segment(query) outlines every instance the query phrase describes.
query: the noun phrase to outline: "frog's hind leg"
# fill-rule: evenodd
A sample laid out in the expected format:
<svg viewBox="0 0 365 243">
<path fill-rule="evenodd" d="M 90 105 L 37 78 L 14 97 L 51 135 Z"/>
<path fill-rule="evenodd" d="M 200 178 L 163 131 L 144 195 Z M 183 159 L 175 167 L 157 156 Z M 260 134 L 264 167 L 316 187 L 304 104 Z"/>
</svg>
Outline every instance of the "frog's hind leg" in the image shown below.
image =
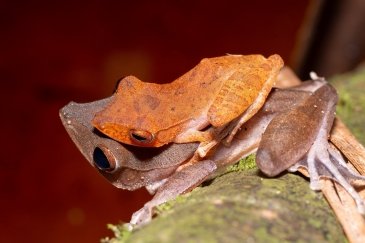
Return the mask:
<svg viewBox="0 0 365 243">
<path fill-rule="evenodd" d="M 299 167 L 303 167 L 307 169 L 309 174 L 311 188 L 315 190 L 321 190 L 320 178 L 326 177 L 332 179 L 342 186 L 351 196 L 355 201 L 360 212 L 365 213 L 365 206 L 363 200 L 350 183 L 360 181 L 365 182 L 365 177 L 357 175 L 348 168 L 345 162 L 336 149 L 328 143 L 328 138 L 333 124 L 335 107 L 337 100 L 337 94 L 333 87 L 327 84 L 324 84 L 298 106 L 288 112 L 279 114 L 271 121 L 262 137 L 256 157 L 256 161 L 261 171 L 270 176 L 277 175 L 287 168 L 291 171 L 296 171 Z"/>
<path fill-rule="evenodd" d="M 325 136 L 319 136 L 318 138 L 312 146 L 305 158 L 288 169 L 292 172 L 297 171 L 300 166 L 307 169 L 309 173 L 311 190 L 322 190 L 320 180 L 322 178 L 328 178 L 334 180 L 348 192 L 354 200 L 360 213 L 365 214 L 365 205 L 363 200 L 351 184 L 360 180 L 365 185 L 365 176 L 361 176 L 350 169 L 340 153 L 334 146 L 329 144 Z"/>
<path fill-rule="evenodd" d="M 225 140 L 225 144 L 229 145 L 234 137 L 240 130 L 243 124 L 256 114 L 261 108 L 264 104 L 269 93 L 271 89 L 271 87 L 272 81 L 270 81 L 265 84 L 262 89 L 263 91 L 259 93 L 259 94 L 255 100 L 247 109 L 237 120 L 235 125 L 230 132 L 228 136 Z"/>
<path fill-rule="evenodd" d="M 261 56 L 257 56 L 250 61 L 250 65 L 240 65 L 236 70 L 224 83 L 208 111 L 209 120 L 214 127 L 222 127 L 238 117 L 238 121 L 229 133 L 230 133 L 229 137 L 226 139 L 226 143 L 229 144 L 242 125 L 257 113 L 264 104 L 266 99 L 272 88 L 283 65 L 283 61 L 279 55 L 273 55 L 266 59 Z"/>
<path fill-rule="evenodd" d="M 365 214 L 365 205 L 363 200 L 351 184 L 356 181 L 361 181 L 364 185 L 365 181 L 365 177 L 357 174 L 350 169 L 338 150 L 328 142 L 329 135 L 334 119 L 334 114 L 332 108 L 326 110 L 323 105 L 319 105 L 321 102 L 307 102 L 311 106 L 318 104 L 319 110 L 323 116 L 321 120 L 321 124 L 313 142 L 305 156 L 298 162 L 289 168 L 289 171 L 296 171 L 298 167 L 305 167 L 308 171 L 310 179 L 310 187 L 314 190 L 322 190 L 320 180 L 322 178 L 328 178 L 334 180 L 348 192 L 354 200 L 360 213 Z M 331 86 L 324 85 L 311 97 L 314 97 L 319 91 L 327 89 L 327 92 L 326 92 L 321 92 L 328 95 L 319 96 L 321 101 L 324 99 L 329 99 L 328 107 L 332 107 L 333 102 L 335 101 L 334 97 L 335 93 L 328 92 L 332 90 Z"/>
<path fill-rule="evenodd" d="M 260 92 L 255 100 L 247 109 L 242 115 L 227 123 L 219 127 L 213 127 L 212 134 L 214 134 L 214 139 L 208 142 L 204 142 L 198 147 L 197 152 L 201 158 L 205 157 L 209 150 L 222 141 L 225 145 L 229 146 L 231 142 L 234 137 L 240 130 L 243 124 L 255 115 L 261 108 L 264 104 L 269 93 L 272 87 L 272 80 L 268 80 L 264 85 L 261 92 Z M 275 78 L 270 78 L 273 79 Z"/>
</svg>

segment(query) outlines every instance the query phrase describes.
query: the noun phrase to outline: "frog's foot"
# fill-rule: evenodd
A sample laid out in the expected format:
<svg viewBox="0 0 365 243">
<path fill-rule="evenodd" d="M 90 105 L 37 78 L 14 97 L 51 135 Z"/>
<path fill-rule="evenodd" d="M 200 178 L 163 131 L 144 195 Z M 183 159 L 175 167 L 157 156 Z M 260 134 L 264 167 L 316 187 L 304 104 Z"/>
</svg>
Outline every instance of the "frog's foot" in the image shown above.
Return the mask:
<svg viewBox="0 0 365 243">
<path fill-rule="evenodd" d="M 211 149 L 221 140 L 217 141 L 216 136 L 218 132 L 217 128 L 216 128 L 209 126 L 210 127 L 206 130 L 202 131 L 197 131 L 193 129 L 189 129 L 189 130 L 177 136 L 174 141 L 176 143 L 185 143 L 196 142 L 200 142 L 199 146 L 195 152 L 195 156 L 200 156 L 198 157 L 203 158 L 206 156 L 210 149 Z"/>
<path fill-rule="evenodd" d="M 133 213 L 130 223 L 128 224 L 128 228 L 130 231 L 134 229 L 133 228 L 142 226 L 146 224 L 151 221 L 152 217 L 152 210 L 154 206 L 155 205 L 149 205 L 149 203 L 146 203 L 141 209 Z"/>
<path fill-rule="evenodd" d="M 237 120 L 234 120 L 234 121 L 226 125 L 219 127 L 212 127 L 206 131 L 204 131 L 211 134 L 211 139 L 208 141 L 202 141 L 196 151 L 195 155 L 197 155 L 201 158 L 202 158 L 206 157 L 209 151 L 218 144 L 222 142 L 223 142 L 224 145 L 229 146 L 231 145 L 229 144 L 225 144 L 225 137 L 230 134 L 232 130 L 236 125 Z"/>
<path fill-rule="evenodd" d="M 209 151 L 214 147 L 221 142 L 224 137 L 228 135 L 232 128 L 232 124 L 230 123 L 229 125 L 225 125 L 220 127 L 216 127 L 210 126 L 207 130 L 203 131 L 196 132 L 196 134 L 201 134 L 200 137 L 204 139 L 199 140 L 197 140 L 201 142 L 195 153 L 195 155 L 200 156 L 198 157 L 202 158 L 206 157 Z"/>
<path fill-rule="evenodd" d="M 364 184 L 365 180 L 365 176 L 361 176 L 350 169 L 340 153 L 333 145 L 330 145 L 326 139 L 322 137 L 322 139 L 317 139 L 309 151 L 305 158 L 300 161 L 288 169 L 289 171 L 293 172 L 298 170 L 298 168 L 303 167 L 309 172 L 310 182 L 310 186 L 312 190 L 321 190 L 320 178 L 329 178 L 335 181 L 343 187 L 351 196 L 354 200 L 360 213 L 365 214 L 365 205 L 363 200 L 351 184 L 360 181 Z"/>
<path fill-rule="evenodd" d="M 196 154 L 201 158 L 207 157 L 206 156 L 211 149 L 219 143 L 219 141 L 217 140 L 212 140 L 214 141 L 206 142 L 202 142 L 197 149 L 195 154 Z"/>
</svg>

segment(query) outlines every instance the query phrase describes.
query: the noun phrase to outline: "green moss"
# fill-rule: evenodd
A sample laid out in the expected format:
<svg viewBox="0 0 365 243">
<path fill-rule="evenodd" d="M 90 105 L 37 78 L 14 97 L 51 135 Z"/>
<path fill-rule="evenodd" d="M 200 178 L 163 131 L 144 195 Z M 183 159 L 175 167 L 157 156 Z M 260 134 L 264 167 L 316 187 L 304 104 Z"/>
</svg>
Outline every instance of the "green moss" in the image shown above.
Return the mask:
<svg viewBox="0 0 365 243">
<path fill-rule="evenodd" d="M 228 167 L 226 171 L 227 172 L 244 171 L 250 169 L 252 169 L 257 168 L 255 158 L 255 154 L 252 154 L 248 156 L 247 157 L 240 160 L 235 164 Z"/>
<path fill-rule="evenodd" d="M 260 177 L 256 169 L 241 172 L 233 172 L 217 178 L 208 186 L 200 188 L 188 194 L 183 201 L 176 201 L 168 211 L 164 211 L 148 225 L 134 232 L 126 242 L 240 242 L 248 240 L 259 242 L 289 242 L 301 240 L 315 242 L 344 242 L 344 237 L 342 231 L 333 214 L 321 194 L 311 191 L 306 180 L 300 176 L 288 174 L 278 178 L 271 179 Z"/>
<path fill-rule="evenodd" d="M 174 199 L 164 203 L 156 207 L 155 210 L 156 214 L 158 215 L 164 212 L 164 211 L 168 211 L 172 210 L 172 209 L 176 203 L 183 203 L 187 200 L 187 196 L 185 195 L 180 195 Z"/>
<path fill-rule="evenodd" d="M 113 231 L 114 235 L 114 238 L 111 238 L 107 237 L 101 240 L 101 243 L 122 243 L 126 242 L 129 237 L 131 236 L 132 232 L 128 230 L 128 224 L 124 223 L 123 223 L 115 225 L 111 224 L 107 224 L 107 228 Z"/>
<path fill-rule="evenodd" d="M 364 93 L 365 89 L 365 66 L 359 68 L 353 72 L 336 76 L 331 79 L 331 83 L 335 86 L 339 94 L 339 101 L 337 107 L 337 114 L 345 121 L 347 126 L 351 128 L 351 130 L 361 143 L 365 145 L 365 132 L 364 134 L 365 116 L 363 115 L 365 112 L 365 97 Z"/>
</svg>

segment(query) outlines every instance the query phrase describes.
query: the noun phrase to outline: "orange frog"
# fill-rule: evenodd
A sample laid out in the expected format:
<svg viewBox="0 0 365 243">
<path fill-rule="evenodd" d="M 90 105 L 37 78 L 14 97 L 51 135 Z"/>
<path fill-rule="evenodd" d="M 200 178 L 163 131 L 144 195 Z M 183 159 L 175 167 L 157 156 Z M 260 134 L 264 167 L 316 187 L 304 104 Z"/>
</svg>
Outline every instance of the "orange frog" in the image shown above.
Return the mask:
<svg viewBox="0 0 365 243">
<path fill-rule="evenodd" d="M 263 105 L 274 83 L 279 72 L 283 65 L 283 61 L 279 55 L 273 55 L 266 59 L 260 55 L 227 55 L 220 57 L 203 59 L 197 66 L 173 82 L 166 84 L 158 84 L 143 82 L 133 76 L 128 76 L 121 80 L 115 93 L 106 108 L 97 113 L 92 121 L 94 127 L 111 138 L 126 144 L 148 147 L 158 147 L 172 142 L 177 143 L 202 142 L 197 151 L 202 158 L 207 152 L 223 138 L 229 135 L 226 141 L 229 142 L 238 131 L 242 124 L 252 117 Z"/>
</svg>

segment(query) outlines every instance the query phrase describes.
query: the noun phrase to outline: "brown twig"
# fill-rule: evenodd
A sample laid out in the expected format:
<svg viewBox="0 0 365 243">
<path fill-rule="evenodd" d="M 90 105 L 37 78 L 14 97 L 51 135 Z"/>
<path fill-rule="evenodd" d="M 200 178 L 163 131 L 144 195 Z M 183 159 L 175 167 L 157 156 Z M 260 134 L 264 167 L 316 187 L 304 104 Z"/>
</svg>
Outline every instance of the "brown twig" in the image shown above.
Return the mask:
<svg viewBox="0 0 365 243">
<path fill-rule="evenodd" d="M 360 174 L 365 175 L 365 150 L 364 146 L 357 141 L 357 140 L 345 125 L 339 118 L 336 118 L 333 128 L 332 128 L 330 140 L 345 156 L 347 158 Z"/>
<path fill-rule="evenodd" d="M 365 236 L 365 221 L 361 214 L 359 213 L 352 197 L 346 192 L 344 188 L 340 186 L 331 180 L 327 179 L 322 179 L 322 191 L 327 200 L 331 206 L 339 221 L 342 226 L 347 237 L 349 241 L 353 243 L 357 243 L 364 242 Z"/>
<path fill-rule="evenodd" d="M 359 242 L 363 242 L 365 238 L 365 221 L 362 215 L 358 211 L 355 202 L 345 189 L 329 179 L 322 179 L 322 192 L 335 213 L 344 230 L 344 231 L 350 242 L 356 243 Z M 339 118 L 336 118 L 330 137 L 330 141 L 338 148 L 354 167 L 358 170 L 360 174 L 365 174 L 365 149 L 356 139 L 349 130 Z"/>
</svg>

